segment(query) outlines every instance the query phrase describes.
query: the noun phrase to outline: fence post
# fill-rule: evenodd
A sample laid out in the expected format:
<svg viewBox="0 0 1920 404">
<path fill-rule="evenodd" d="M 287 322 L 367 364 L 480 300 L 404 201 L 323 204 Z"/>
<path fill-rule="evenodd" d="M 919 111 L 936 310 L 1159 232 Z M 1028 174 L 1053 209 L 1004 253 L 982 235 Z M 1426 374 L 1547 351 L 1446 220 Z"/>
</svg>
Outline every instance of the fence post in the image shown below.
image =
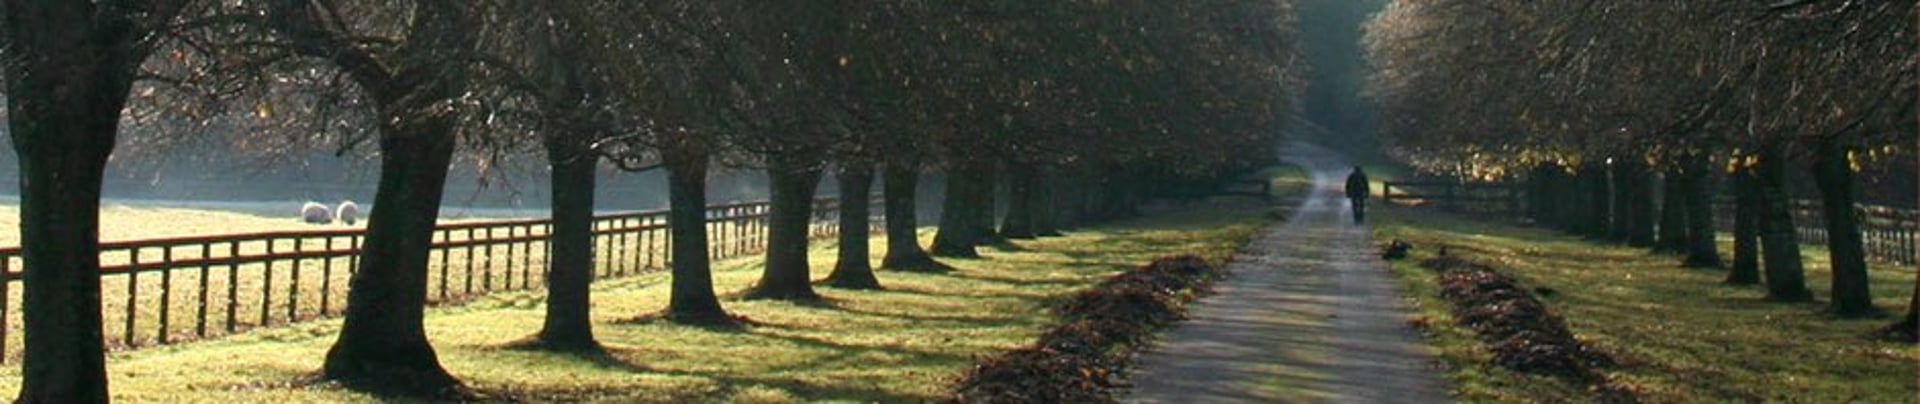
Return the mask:
<svg viewBox="0 0 1920 404">
<path fill-rule="evenodd" d="M 451 247 L 444 246 L 451 242 L 452 230 L 444 230 L 436 232 L 440 234 L 442 248 L 432 248 L 440 253 L 440 272 L 439 295 L 441 303 L 447 301 L 449 297 L 449 289 L 451 268 L 450 263 Z"/>
<path fill-rule="evenodd" d="M 304 242 L 305 238 L 296 236 L 294 242 L 295 257 L 293 263 L 289 285 L 287 319 L 289 323 L 294 322 L 298 320 L 298 307 L 300 287 L 300 281 L 303 264 Z"/>
<path fill-rule="evenodd" d="M 270 306 L 273 275 L 273 261 L 267 260 L 262 263 L 265 265 L 262 290 L 260 320 L 257 326 L 264 327 L 270 325 L 270 315 L 272 311 Z M 275 254 L 275 245 L 277 244 L 274 239 L 266 239 L 266 253 L 270 256 Z"/>
<path fill-rule="evenodd" d="M 206 326 L 208 314 L 209 298 L 209 279 L 211 252 L 211 243 L 202 241 L 200 254 L 201 262 L 199 268 L 198 291 L 198 301 L 195 331 L 197 338 L 206 338 Z"/>
<path fill-rule="evenodd" d="M 330 306 L 332 267 L 334 248 L 334 243 L 335 237 L 331 236 L 326 236 L 324 244 L 326 255 L 322 258 L 323 263 L 322 268 L 323 276 L 320 293 L 320 306 L 319 313 L 320 317 L 325 317 L 330 315 Z"/>
<path fill-rule="evenodd" d="M 124 322 L 124 344 L 129 347 L 136 346 L 134 342 L 136 327 L 138 287 L 137 276 L 139 268 L 139 247 L 129 249 L 130 262 L 127 273 L 127 313 Z"/>
<path fill-rule="evenodd" d="M 9 339 L 10 320 L 11 292 L 10 284 L 12 283 L 11 267 L 12 255 L 0 255 L 0 363 L 7 363 L 9 357 L 6 346 Z"/>
<path fill-rule="evenodd" d="M 237 332 L 237 310 L 239 305 L 237 292 L 238 288 L 238 262 L 240 241 L 228 241 L 229 249 L 229 258 L 227 286 L 227 320 L 226 329 L 229 334 Z"/>
<path fill-rule="evenodd" d="M 159 330 L 157 336 L 158 344 L 167 344 L 169 340 L 168 335 L 169 331 L 170 315 L 171 276 L 173 259 L 172 254 L 173 246 L 162 246 L 162 265 L 160 269 L 162 277 L 159 317 Z"/>
<path fill-rule="evenodd" d="M 492 226 L 487 226 L 484 232 L 485 236 L 484 241 L 478 240 L 470 240 L 470 242 L 484 242 L 484 248 L 482 265 L 483 271 L 482 288 L 483 292 L 492 292 L 493 269 L 494 233 L 495 228 Z"/>
</svg>

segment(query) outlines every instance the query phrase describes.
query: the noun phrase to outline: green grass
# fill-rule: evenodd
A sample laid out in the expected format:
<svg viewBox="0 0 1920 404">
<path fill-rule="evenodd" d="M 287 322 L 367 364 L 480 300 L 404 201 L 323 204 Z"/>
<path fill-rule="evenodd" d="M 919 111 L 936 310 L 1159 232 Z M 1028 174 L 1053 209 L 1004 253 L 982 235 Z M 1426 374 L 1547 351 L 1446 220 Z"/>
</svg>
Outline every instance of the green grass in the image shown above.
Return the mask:
<svg viewBox="0 0 1920 404">
<path fill-rule="evenodd" d="M 102 276 L 103 330 L 110 346 L 116 349 L 154 345 L 164 332 L 172 342 L 197 338 L 201 309 L 206 311 L 205 333 L 209 336 L 226 335 L 230 324 L 237 333 L 339 314 L 344 309 L 351 266 L 357 258 L 342 257 L 324 260 L 276 261 L 270 271 L 266 264 L 173 269 L 164 273 L 145 272 L 133 278 L 123 274 Z M 545 245 L 537 242 L 530 245 L 500 246 L 473 249 L 470 261 L 467 249 L 432 252 L 429 261 L 429 303 L 454 303 L 489 290 L 536 288 L 544 281 Z M 109 241 L 259 232 L 344 229 L 344 225 L 316 226 L 303 223 L 296 219 L 204 210 L 110 206 L 102 209 L 102 238 Z M 632 272 L 658 269 L 665 246 L 656 230 L 643 246 L 639 237 L 599 238 L 601 252 L 620 249 L 619 266 L 603 266 L 602 271 Z M 15 360 L 22 349 L 21 284 L 15 280 L 0 303 L 6 306 L 4 349 Z M 202 258 L 201 247 L 190 245 L 164 251 L 160 248 L 142 248 L 140 262 L 157 263 L 164 252 L 179 260 Z M 275 240 L 274 252 L 315 251 L 325 248 L 321 239 L 307 239 L 298 247 L 293 239 Z M 101 254 L 103 265 L 127 264 L 132 259 L 124 249 Z M 269 251 L 265 241 L 254 241 L 239 245 L 240 254 L 257 255 Z M 17 225 L 17 207 L 0 205 L 0 225 Z M 205 256 L 224 257 L 231 255 L 226 244 L 214 246 Z M 644 249 L 657 252 L 649 260 L 636 260 L 629 254 Z M 0 245 L 17 241 L 18 232 L 0 234 Z M 450 241 L 464 241 L 469 236 L 463 232 L 453 232 Z M 8 262 L 15 272 L 23 265 L 17 257 Z M 163 329 L 160 318 L 163 307 L 170 319 Z M 472 219 L 449 219 L 441 223 L 468 222 Z M 129 316 L 134 318 L 129 345 Z M 333 248 L 348 248 L 342 239 Z M 715 239 L 726 239 L 720 232 L 714 232 Z M 163 306 L 163 289 L 169 293 Z M 443 279 L 447 295 L 442 299 Z"/>
<path fill-rule="evenodd" d="M 1188 209 L 1076 232 L 1065 237 L 1019 242 L 1009 247 L 984 248 L 985 259 L 947 261 L 959 269 L 948 275 L 880 273 L 886 291 L 849 291 L 821 288 L 828 302 L 817 305 L 727 300 L 728 309 L 759 324 L 739 332 L 626 321 L 664 308 L 668 277 L 654 274 L 602 281 L 594 287 L 596 333 L 609 350 L 607 357 L 576 357 L 507 348 L 538 330 L 543 312 L 539 291 L 491 294 L 466 305 L 431 309 L 426 328 L 448 370 L 482 391 L 534 400 L 677 401 L 691 400 L 788 401 L 827 399 L 866 401 L 925 401 L 939 398 L 954 377 L 981 356 L 1027 343 L 1054 320 L 1044 308 L 1052 300 L 1089 285 L 1104 276 L 1163 255 L 1189 252 L 1224 260 L 1261 224 L 1259 209 Z M 256 402 L 373 401 L 371 397 L 311 382 L 339 325 L 337 320 L 325 320 L 206 341 L 112 354 L 108 364 L 115 400 L 133 401 Z M 738 293 L 758 277 L 757 259 L 717 262 L 715 281 L 722 293 Z M 821 243 L 812 255 L 816 278 L 824 277 L 832 264 L 832 243 Z M 18 390 L 18 368 L 0 372 L 0 396 Z M 880 238 L 874 238 L 874 251 L 884 251 Z"/>
<path fill-rule="evenodd" d="M 1377 240 L 1405 239 L 1417 246 L 1413 258 L 1393 264 L 1421 315 L 1433 320 L 1432 341 L 1449 367 L 1457 399 L 1464 401 L 1538 402 L 1585 401 L 1584 386 L 1571 386 L 1552 379 L 1513 373 L 1489 364 L 1489 355 L 1470 332 L 1453 324 L 1430 273 L 1415 264 L 1446 244 L 1451 253 L 1494 266 L 1533 287 L 1550 287 L 1559 293 L 1543 299 L 1580 337 L 1614 356 L 1623 366 L 1609 371 L 1609 378 L 1639 391 L 1649 402 L 1753 401 L 1836 402 L 1912 402 L 1920 375 L 1920 348 L 1872 340 L 1868 335 L 1890 319 L 1834 320 L 1822 314 L 1823 303 L 1785 304 L 1764 301 L 1761 288 L 1724 286 L 1725 271 L 1678 268 L 1678 257 L 1647 254 L 1640 249 L 1600 245 L 1548 231 L 1444 215 L 1429 210 L 1381 209 L 1374 226 Z M 1915 277 L 1913 270 L 1877 264 L 1871 270 L 1876 302 L 1889 312 L 1903 311 Z M 1806 250 L 1809 284 L 1817 295 L 1826 296 L 1828 273 L 1824 250 Z"/>
<path fill-rule="evenodd" d="M 1305 195 L 1313 185 L 1313 181 L 1307 170 L 1296 165 L 1286 164 L 1271 167 L 1262 171 L 1261 175 L 1269 178 L 1269 194 L 1276 197 L 1295 195 Z"/>
<path fill-rule="evenodd" d="M 335 229 L 350 228 L 344 225 L 313 225 L 302 223 L 291 205 L 285 217 L 273 217 L 230 212 L 188 209 L 137 207 L 108 204 L 100 209 L 100 238 L 104 241 L 118 241 L 231 233 Z M 17 229 L 20 221 L 19 207 L 15 205 L 0 205 L 0 229 Z M 0 246 L 18 246 L 20 234 L 16 231 L 0 231 Z"/>
</svg>

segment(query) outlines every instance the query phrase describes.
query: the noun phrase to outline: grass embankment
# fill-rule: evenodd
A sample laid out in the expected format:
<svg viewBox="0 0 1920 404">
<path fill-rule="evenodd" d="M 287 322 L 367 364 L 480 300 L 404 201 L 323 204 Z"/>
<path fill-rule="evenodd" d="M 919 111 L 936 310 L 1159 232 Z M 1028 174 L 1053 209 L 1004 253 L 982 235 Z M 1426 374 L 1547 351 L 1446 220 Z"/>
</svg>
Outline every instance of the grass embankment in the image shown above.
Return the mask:
<svg viewBox="0 0 1920 404">
<path fill-rule="evenodd" d="M 1592 394 L 1576 386 L 1545 377 L 1518 374 L 1496 367 L 1472 332 L 1454 324 L 1430 271 L 1417 267 L 1419 260 L 1433 256 L 1440 245 L 1450 246 L 1450 254 L 1492 265 L 1531 287 L 1552 288 L 1556 293 L 1542 298 L 1553 312 L 1565 317 L 1574 334 L 1615 357 L 1622 366 L 1607 371 L 1609 379 L 1637 391 L 1650 402 L 1749 401 L 1840 402 L 1912 402 L 1916 394 L 1920 348 L 1871 340 L 1869 334 L 1889 319 L 1834 320 L 1822 314 L 1823 303 L 1785 304 L 1764 301 L 1761 288 L 1724 286 L 1725 271 L 1680 269 L 1677 257 L 1648 254 L 1641 249 L 1599 245 L 1543 229 L 1518 227 L 1424 211 L 1382 208 L 1375 224 L 1376 240 L 1404 239 L 1417 246 L 1413 258 L 1393 264 L 1421 315 L 1432 320 L 1431 338 L 1449 367 L 1457 399 L 1464 401 L 1584 401 Z M 1871 271 L 1877 302 L 1888 311 L 1903 310 L 1915 275 L 1911 269 L 1876 264 Z M 1810 283 L 1817 296 L 1826 296 L 1828 273 L 1824 250 L 1808 250 L 1805 255 Z"/>
<path fill-rule="evenodd" d="M 535 333 L 541 324 L 543 296 L 537 292 L 496 293 L 463 306 L 431 309 L 426 327 L 448 369 L 481 391 L 529 400 L 671 401 L 697 398 L 766 401 L 837 398 L 864 401 L 922 401 L 940 398 L 953 378 L 979 356 L 1031 342 L 1054 319 L 1044 308 L 1051 300 L 1087 286 L 1106 275 L 1173 253 L 1196 253 L 1216 260 L 1230 255 L 1260 225 L 1258 209 L 1199 208 L 1073 232 L 1065 237 L 1019 242 L 1009 248 L 983 248 L 987 259 L 947 261 L 959 270 L 945 275 L 882 272 L 887 291 L 822 290 L 829 300 L 818 305 L 728 300 L 728 309 L 758 324 L 735 332 L 627 320 L 664 308 L 668 293 L 665 273 L 602 281 L 594 287 L 597 334 L 609 350 L 605 357 L 580 357 L 505 348 Z M 330 320 L 250 333 L 224 339 L 113 354 L 108 364 L 115 400 L 241 402 L 292 401 L 372 401 L 371 397 L 311 382 L 339 324 Z M 759 276 L 758 260 L 746 259 L 716 263 L 715 283 L 723 293 L 741 291 Z M 824 277 L 832 264 L 832 243 L 821 243 L 812 256 L 816 277 Z M 18 389 L 18 368 L 8 368 L 0 379 L 0 396 Z M 874 238 L 874 251 L 884 251 L 881 238 Z"/>
</svg>

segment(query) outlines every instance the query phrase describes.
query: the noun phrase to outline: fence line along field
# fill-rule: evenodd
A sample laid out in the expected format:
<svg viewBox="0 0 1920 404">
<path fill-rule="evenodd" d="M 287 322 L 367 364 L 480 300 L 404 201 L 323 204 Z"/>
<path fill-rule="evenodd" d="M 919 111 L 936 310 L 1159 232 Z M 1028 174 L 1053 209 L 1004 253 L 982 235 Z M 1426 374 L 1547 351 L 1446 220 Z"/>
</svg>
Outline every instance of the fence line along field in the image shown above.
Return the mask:
<svg viewBox="0 0 1920 404">
<path fill-rule="evenodd" d="M 102 231 L 104 242 L 101 249 L 103 332 L 110 348 L 124 349 L 225 335 L 339 315 L 344 310 L 350 278 L 357 263 L 363 227 L 339 225 L 319 226 L 302 223 L 297 215 L 275 217 L 185 209 L 114 207 L 103 210 Z M 457 303 L 494 291 L 544 288 L 550 222 L 545 219 L 481 220 L 442 220 L 435 230 L 429 263 L 428 302 L 434 305 Z M 609 278 L 659 270 L 668 266 L 665 212 L 651 211 L 596 216 L 594 225 L 596 278 Z M 763 250 L 767 207 L 765 202 L 710 206 L 707 219 L 711 255 L 717 259 L 749 255 Z M 0 308 L 0 362 L 13 362 L 21 351 L 21 263 L 16 246 L 18 234 L 9 232 L 0 238 L 0 294 L 6 297 Z M 834 199 L 817 200 L 811 235 L 836 235 Z M 6 221 L 17 221 L 17 206 L 0 207 Z"/>
</svg>

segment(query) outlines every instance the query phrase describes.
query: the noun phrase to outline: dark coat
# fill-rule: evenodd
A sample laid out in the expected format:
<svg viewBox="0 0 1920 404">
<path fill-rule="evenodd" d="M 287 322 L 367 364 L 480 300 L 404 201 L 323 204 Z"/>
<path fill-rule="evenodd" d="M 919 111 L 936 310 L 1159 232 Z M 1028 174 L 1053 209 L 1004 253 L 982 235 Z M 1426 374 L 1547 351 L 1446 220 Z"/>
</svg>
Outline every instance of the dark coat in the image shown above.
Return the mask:
<svg viewBox="0 0 1920 404">
<path fill-rule="evenodd" d="M 1348 198 L 1357 199 L 1367 199 L 1369 195 L 1370 184 L 1366 174 L 1356 169 L 1347 179 L 1345 189 L 1345 193 Z"/>
</svg>

